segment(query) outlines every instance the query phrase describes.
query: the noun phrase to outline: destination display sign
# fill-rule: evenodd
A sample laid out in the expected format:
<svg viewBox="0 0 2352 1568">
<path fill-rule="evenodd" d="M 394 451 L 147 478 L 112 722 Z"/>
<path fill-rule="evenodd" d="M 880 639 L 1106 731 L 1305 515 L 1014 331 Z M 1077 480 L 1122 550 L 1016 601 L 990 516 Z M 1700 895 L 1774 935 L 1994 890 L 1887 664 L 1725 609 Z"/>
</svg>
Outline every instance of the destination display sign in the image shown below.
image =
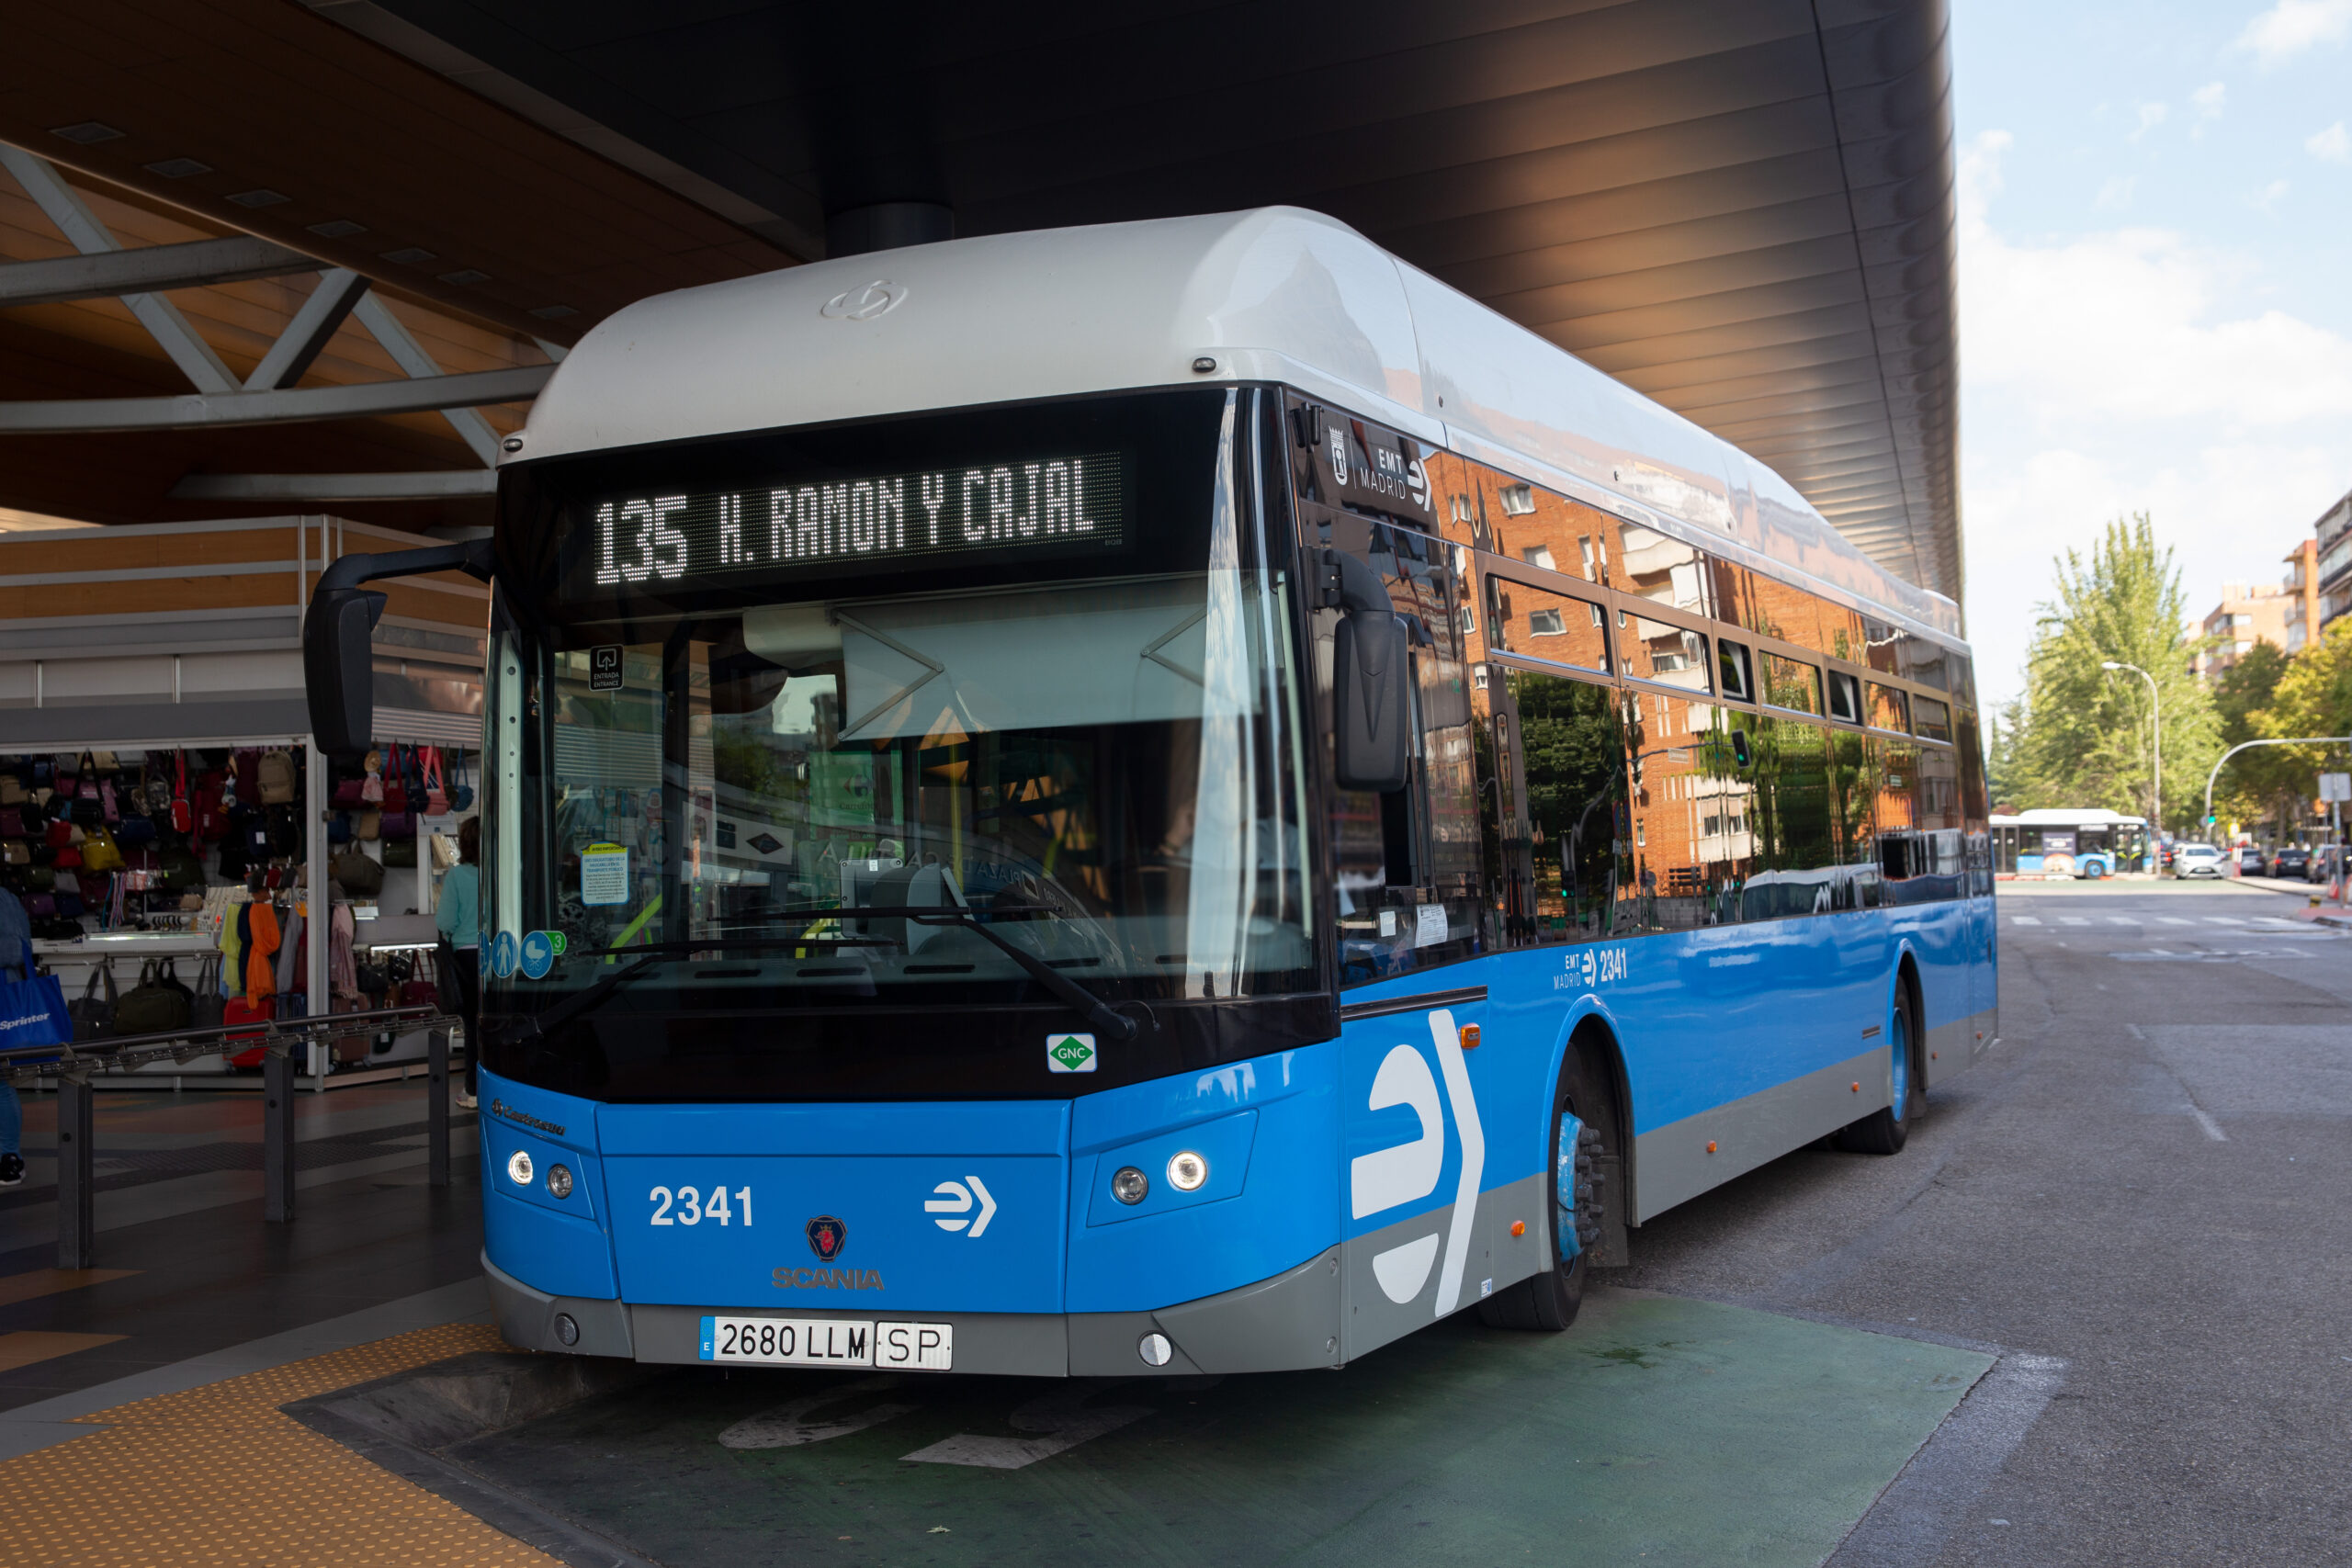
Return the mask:
<svg viewBox="0 0 2352 1568">
<path fill-rule="evenodd" d="M 810 577 L 1117 549 L 1126 543 L 1124 472 L 1118 454 L 1098 453 L 892 474 L 705 490 L 646 491 L 589 502 L 563 547 L 561 576 L 569 598 L 593 598 L 643 585 L 657 589 Z"/>
</svg>

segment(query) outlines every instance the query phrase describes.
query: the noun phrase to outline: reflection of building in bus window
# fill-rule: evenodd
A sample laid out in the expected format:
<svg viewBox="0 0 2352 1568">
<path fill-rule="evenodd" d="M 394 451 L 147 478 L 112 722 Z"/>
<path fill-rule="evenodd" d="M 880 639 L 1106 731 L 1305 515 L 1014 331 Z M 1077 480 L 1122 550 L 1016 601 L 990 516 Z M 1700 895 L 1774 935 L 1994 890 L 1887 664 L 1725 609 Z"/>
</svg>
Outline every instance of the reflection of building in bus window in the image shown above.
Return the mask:
<svg viewBox="0 0 2352 1568">
<path fill-rule="evenodd" d="M 1487 609 L 1487 645 L 1492 649 L 1604 673 L 1610 670 L 1605 613 L 1598 604 L 1487 572 L 1483 576 Z"/>
<path fill-rule="evenodd" d="M 1705 637 L 1701 633 L 1637 616 L 1629 616 L 1621 610 L 1619 629 L 1627 651 L 1628 675 L 1706 694 L 1711 689 Z"/>
<path fill-rule="evenodd" d="M 1771 705 L 1808 715 L 1818 715 L 1823 711 L 1818 671 L 1810 664 L 1769 652 L 1763 656 L 1764 676 L 1763 701 Z"/>
<path fill-rule="evenodd" d="M 1579 941 L 1612 934 L 1618 890 L 1628 878 L 1620 848 L 1630 836 L 1625 816 L 1623 738 L 1617 693 L 1588 682 L 1489 665 L 1479 672 L 1481 784 L 1486 885 L 1498 940 L 1504 946 Z"/>
<path fill-rule="evenodd" d="M 1638 888 L 1624 917 L 1645 930 L 1684 930 L 1737 919 L 1736 890 L 1752 872 L 1756 852 L 1753 785 L 1738 768 L 1732 730 L 1754 720 L 1707 703 L 1654 691 L 1626 694 L 1633 723 L 1628 729 Z"/>
</svg>

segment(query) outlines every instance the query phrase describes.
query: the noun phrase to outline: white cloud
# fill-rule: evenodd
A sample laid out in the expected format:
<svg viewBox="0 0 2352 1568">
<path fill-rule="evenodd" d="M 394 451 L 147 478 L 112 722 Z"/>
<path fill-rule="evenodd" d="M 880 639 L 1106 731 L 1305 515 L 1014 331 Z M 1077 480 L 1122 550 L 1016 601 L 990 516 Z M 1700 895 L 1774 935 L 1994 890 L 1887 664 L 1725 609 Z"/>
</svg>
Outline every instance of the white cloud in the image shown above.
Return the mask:
<svg viewBox="0 0 2352 1568">
<path fill-rule="evenodd" d="M 2277 205 L 2290 190 L 2290 183 L 2283 178 L 2274 180 L 2258 190 L 2248 194 L 2245 199 L 2249 205 L 2266 215 L 2270 215 L 2275 211 Z"/>
<path fill-rule="evenodd" d="M 2053 553 L 2090 547 L 2106 520 L 2138 510 L 2152 513 L 2161 540 L 2176 547 L 2192 613 L 2202 615 L 2223 581 L 2275 581 L 2284 570 L 2278 559 L 2352 479 L 2352 340 L 2282 311 L 2238 305 L 2260 280 L 2250 262 L 2156 228 L 2120 227 L 2031 243 L 2001 233 L 1991 218 L 2011 136 L 1996 130 L 1966 145 L 1961 162 L 1962 363 L 1965 373 L 1963 512 L 1968 546 L 1969 625 L 1988 696 L 2018 692 L 2035 602 L 2050 597 Z"/>
<path fill-rule="evenodd" d="M 2137 126 L 2128 139 L 2135 142 L 2141 140 L 2151 130 L 2164 122 L 2169 115 L 2169 106 L 2163 102 L 2148 102 L 2141 105 L 2137 112 Z"/>
<path fill-rule="evenodd" d="M 2305 140 L 2304 149 L 2313 156 L 2324 160 L 2342 163 L 2352 162 L 2352 134 L 2347 134 L 2346 121 L 2339 120 Z"/>
<path fill-rule="evenodd" d="M 2178 418 L 2222 419 L 2234 427 L 2263 427 L 2314 419 L 2352 417 L 2352 342 L 2275 310 L 2233 320 L 2215 320 L 2217 297 L 2243 268 L 2228 258 L 2198 250 L 2171 231 L 2132 228 L 2089 233 L 2051 247 L 2013 244 L 1991 228 L 1986 206 L 1999 189 L 1999 158 L 2010 144 L 2006 132 L 1980 136 L 1961 160 L 1963 363 L 1972 379 L 2008 386 L 2037 414 L 2132 420 Z"/>
<path fill-rule="evenodd" d="M 2127 209 L 2131 203 L 2136 182 L 2133 176 L 2115 175 L 2104 182 L 2094 201 L 2094 210 L 2118 212 Z"/>
<path fill-rule="evenodd" d="M 2264 69 L 2274 68 L 2315 45 L 2342 43 L 2352 31 L 2352 0 L 2281 0 L 2251 20 L 2236 40 L 2236 47 L 2253 52 Z"/>
<path fill-rule="evenodd" d="M 2207 124 L 2221 118 L 2225 107 L 2226 90 L 2223 83 L 2216 81 L 2197 89 L 2189 95 L 2195 119 L 2190 130 L 2191 140 L 2202 140 Z"/>
</svg>

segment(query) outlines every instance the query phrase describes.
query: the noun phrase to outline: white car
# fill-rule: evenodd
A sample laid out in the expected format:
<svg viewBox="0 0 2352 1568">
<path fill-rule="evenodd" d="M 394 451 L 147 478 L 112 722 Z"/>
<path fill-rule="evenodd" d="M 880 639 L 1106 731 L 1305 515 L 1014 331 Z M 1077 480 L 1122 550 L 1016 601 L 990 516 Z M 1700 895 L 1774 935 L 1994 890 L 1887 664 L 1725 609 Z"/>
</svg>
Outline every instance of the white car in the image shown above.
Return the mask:
<svg viewBox="0 0 2352 1568">
<path fill-rule="evenodd" d="M 2187 843 L 2177 846 L 2173 859 L 2172 873 L 2177 879 L 2201 877 L 2222 878 L 2225 875 L 2222 852 L 2213 845 L 2203 843 Z"/>
</svg>

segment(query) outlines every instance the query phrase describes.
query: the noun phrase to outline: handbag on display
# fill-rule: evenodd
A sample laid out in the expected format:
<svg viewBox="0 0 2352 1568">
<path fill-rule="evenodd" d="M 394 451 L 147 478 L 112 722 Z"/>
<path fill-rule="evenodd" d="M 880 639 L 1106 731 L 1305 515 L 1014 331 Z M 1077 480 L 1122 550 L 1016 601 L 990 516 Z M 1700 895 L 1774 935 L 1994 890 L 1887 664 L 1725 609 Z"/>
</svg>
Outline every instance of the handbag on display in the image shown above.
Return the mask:
<svg viewBox="0 0 2352 1568">
<path fill-rule="evenodd" d="M 53 919 L 57 914 L 56 900 L 52 895 L 38 891 L 26 894 L 20 901 L 28 918 L 39 919 Z"/>
<path fill-rule="evenodd" d="M 194 1029 L 207 1029 L 219 1026 L 224 1022 L 225 999 L 220 989 L 222 955 L 215 953 L 207 956 L 200 964 L 191 1008 L 190 1026 Z"/>
<path fill-rule="evenodd" d="M 51 759 L 36 758 L 32 764 L 31 783 L 35 789 L 54 788 L 56 778 L 55 765 Z"/>
<path fill-rule="evenodd" d="M 304 849 L 301 825 L 293 807 L 289 806 L 273 807 L 266 812 L 268 839 L 271 852 L 274 855 L 301 858 Z"/>
<path fill-rule="evenodd" d="M 368 808 L 353 813 L 354 837 L 363 840 L 376 840 L 381 836 L 383 815 L 379 809 Z"/>
<path fill-rule="evenodd" d="M 330 846 L 338 846 L 350 842 L 354 837 L 350 813 L 337 810 L 330 816 L 327 826 L 326 840 Z"/>
<path fill-rule="evenodd" d="M 453 750 L 447 761 L 447 776 L 451 808 L 458 813 L 471 809 L 474 803 L 474 791 L 467 781 L 464 760 L 464 749 L 460 747 Z"/>
<path fill-rule="evenodd" d="M 126 845 L 149 844 L 157 841 L 158 835 L 153 818 L 136 813 L 125 813 L 113 829 L 118 842 Z"/>
<path fill-rule="evenodd" d="M 82 867 L 86 863 L 82 850 L 77 846 L 70 845 L 53 850 L 52 868 L 59 870 L 70 870 Z"/>
<path fill-rule="evenodd" d="M 363 781 L 356 776 L 336 781 L 332 790 L 329 803 L 332 807 L 338 809 L 348 809 L 361 805 L 363 801 Z"/>
<path fill-rule="evenodd" d="M 17 807 L 0 807 L 0 838 L 12 839 L 22 839 L 28 836 L 23 809 Z"/>
<path fill-rule="evenodd" d="M 45 842 L 51 848 L 62 849 L 74 844 L 74 826 L 69 819 L 60 818 L 51 819 L 44 827 Z"/>
<path fill-rule="evenodd" d="M 389 841 L 398 840 L 413 840 L 417 831 L 417 820 L 413 814 L 406 812 L 394 812 L 388 810 L 381 814 L 379 836 Z"/>
<path fill-rule="evenodd" d="M 142 964 L 139 984 L 120 996 L 115 1011 L 117 1033 L 125 1036 L 167 1032 L 188 1027 L 192 999 L 186 988 L 166 981 L 161 961 L 151 959 Z"/>
<path fill-rule="evenodd" d="M 373 897 L 381 892 L 385 871 L 381 863 L 355 847 L 334 856 L 329 863 L 329 875 L 353 897 Z"/>
<path fill-rule="evenodd" d="M 31 797 L 20 776 L 13 773 L 0 773 L 0 807 L 22 806 Z"/>
<path fill-rule="evenodd" d="M 105 1039 L 114 1033 L 114 1018 L 119 997 L 110 960 L 103 960 L 94 965 L 82 996 L 68 1004 L 73 1039 L 76 1043 Z"/>
<path fill-rule="evenodd" d="M 274 998 L 268 997 L 252 998 L 237 996 L 227 998 L 223 1007 L 222 1023 L 231 1026 L 266 1022 L 274 1017 Z M 266 1043 L 241 1047 L 243 1042 L 265 1040 L 265 1031 L 256 1030 L 250 1032 L 231 1034 L 227 1038 L 229 1049 L 224 1052 L 232 1067 L 248 1068 L 259 1066 L 266 1051 Z"/>
<path fill-rule="evenodd" d="M 196 826 L 196 815 L 188 784 L 187 759 L 185 751 L 175 752 L 175 788 L 170 802 L 170 820 L 174 830 L 184 835 L 192 832 Z"/>
<path fill-rule="evenodd" d="M 111 750 L 102 750 L 93 753 L 85 752 L 85 759 L 93 759 L 98 771 L 110 773 L 119 771 L 120 765 L 118 754 Z"/>
<path fill-rule="evenodd" d="M 119 823 L 122 815 L 114 779 L 110 777 L 101 778 L 98 788 L 106 824 L 111 826 Z"/>
<path fill-rule="evenodd" d="M 383 779 L 380 807 L 387 815 L 405 813 L 409 808 L 404 747 L 395 745 L 390 750 L 388 766 Z"/>
<path fill-rule="evenodd" d="M 31 863 L 30 846 L 21 840 L 10 840 L 0 843 L 0 863 L 11 866 L 26 866 Z"/>
<path fill-rule="evenodd" d="M 401 838 L 387 838 L 383 842 L 383 864 L 389 869 L 415 870 L 418 864 L 417 838 L 413 834 Z"/>
<path fill-rule="evenodd" d="M 157 870 L 160 884 L 165 890 L 195 894 L 199 899 L 206 882 L 205 869 L 201 859 L 195 852 L 183 846 L 174 846 L 160 852 Z"/>
<path fill-rule="evenodd" d="M 449 809 L 449 799 L 444 782 L 444 770 L 441 750 L 436 745 L 423 748 L 421 766 L 426 813 L 435 816 L 446 815 Z"/>
</svg>

